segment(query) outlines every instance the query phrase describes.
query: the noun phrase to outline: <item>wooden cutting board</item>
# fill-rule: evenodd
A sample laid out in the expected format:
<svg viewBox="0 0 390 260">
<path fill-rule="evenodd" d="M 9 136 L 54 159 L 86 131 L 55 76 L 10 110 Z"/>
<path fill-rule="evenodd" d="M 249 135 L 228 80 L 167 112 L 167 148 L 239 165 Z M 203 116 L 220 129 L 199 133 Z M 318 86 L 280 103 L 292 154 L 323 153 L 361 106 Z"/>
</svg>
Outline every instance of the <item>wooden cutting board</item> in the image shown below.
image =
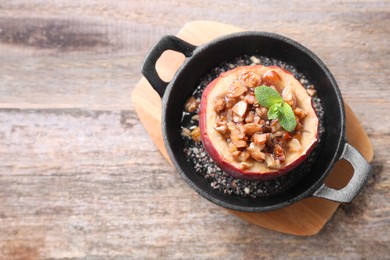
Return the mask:
<svg viewBox="0 0 390 260">
<path fill-rule="evenodd" d="M 340 203 L 333 202 L 325 199 L 311 197 L 300 201 L 287 207 L 269 212 L 253 213 L 241 212 L 230 210 L 228 211 L 246 221 L 269 229 L 289 234 L 305 236 L 313 235 L 319 232 L 333 215 Z M 163 141 L 161 125 L 161 100 L 159 96 L 153 89 L 146 79 L 142 78 L 135 88 L 132 94 L 132 101 L 139 117 L 142 123 L 153 141 L 164 156 L 169 162 L 169 158 L 164 146 Z M 187 24 L 181 29 L 177 35 L 178 37 L 195 45 L 201 45 L 217 37 L 244 30 L 231 25 L 207 21 L 195 21 Z M 346 134 L 349 143 L 356 147 L 369 162 L 373 159 L 373 149 L 367 135 L 354 114 L 346 103 Z M 161 57 L 157 63 L 156 68 L 161 78 L 166 81 L 170 80 L 184 60 L 184 55 L 171 51 L 166 51 Z M 326 180 L 327 185 L 334 188 L 341 188 L 345 186 L 353 174 L 353 170 L 347 161 L 341 160 L 336 165 Z"/>
</svg>

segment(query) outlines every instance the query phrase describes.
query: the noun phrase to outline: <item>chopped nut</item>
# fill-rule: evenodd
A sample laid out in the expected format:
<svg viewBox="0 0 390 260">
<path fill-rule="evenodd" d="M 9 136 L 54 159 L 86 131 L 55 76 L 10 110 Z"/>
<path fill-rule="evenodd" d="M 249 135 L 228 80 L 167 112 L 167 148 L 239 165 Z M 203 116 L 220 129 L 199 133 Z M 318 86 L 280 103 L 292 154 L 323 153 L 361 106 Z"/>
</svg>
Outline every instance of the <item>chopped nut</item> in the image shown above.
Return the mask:
<svg viewBox="0 0 390 260">
<path fill-rule="evenodd" d="M 245 96 L 245 100 L 248 104 L 253 105 L 257 101 L 255 96 L 254 93 L 251 93 Z"/>
<path fill-rule="evenodd" d="M 271 123 L 271 131 L 272 133 L 276 133 L 278 131 L 282 129 L 282 128 L 278 120 L 272 120 Z"/>
<path fill-rule="evenodd" d="M 244 124 L 242 123 L 238 123 L 237 126 L 239 130 L 240 134 L 239 133 L 239 138 L 244 139 L 245 137 L 245 131 Z"/>
<path fill-rule="evenodd" d="M 262 81 L 261 76 L 252 71 L 246 71 L 242 73 L 241 74 L 239 78 L 246 86 L 251 87 L 251 88 L 256 87 L 260 85 Z"/>
<path fill-rule="evenodd" d="M 219 115 L 216 120 L 220 122 L 225 122 L 226 124 L 227 120 L 227 117 L 224 115 Z"/>
<path fill-rule="evenodd" d="M 247 146 L 247 145 L 246 141 L 242 140 L 232 140 L 232 141 L 237 148 L 246 148 Z"/>
<path fill-rule="evenodd" d="M 242 118 L 244 118 L 247 110 L 248 106 L 247 102 L 242 100 L 243 101 L 240 101 L 233 106 L 232 111 L 237 115 Z"/>
<path fill-rule="evenodd" d="M 237 161 L 240 161 L 239 158 L 240 153 L 241 155 L 241 151 L 237 150 L 235 151 L 233 151 L 232 154 L 233 158 Z"/>
<path fill-rule="evenodd" d="M 284 161 L 285 160 L 285 156 L 282 148 L 279 144 L 276 144 L 274 147 L 274 156 L 280 160 L 280 161 Z"/>
<path fill-rule="evenodd" d="M 299 141 L 295 138 L 293 138 L 293 140 L 292 138 L 288 144 L 289 147 L 291 151 L 292 151 L 296 152 L 301 150 L 301 145 Z"/>
<path fill-rule="evenodd" d="M 263 83 L 268 86 L 274 85 L 280 81 L 281 81 L 281 78 L 277 72 L 272 70 L 268 70 L 263 76 Z"/>
<path fill-rule="evenodd" d="M 234 123 L 230 122 L 227 123 L 228 127 L 229 131 L 230 129 L 231 135 L 231 139 L 236 140 L 240 139 L 244 139 L 245 137 L 245 133 L 240 131 L 239 125 L 235 125 Z M 234 124 L 234 127 L 230 126 L 233 124 Z"/>
<path fill-rule="evenodd" d="M 256 64 L 260 64 L 261 63 L 260 59 L 259 59 L 255 56 L 251 56 L 250 59 L 252 62 L 252 63 Z"/>
<path fill-rule="evenodd" d="M 233 117 L 233 112 L 229 109 L 226 114 L 227 121 L 230 122 L 232 121 Z"/>
<path fill-rule="evenodd" d="M 258 115 L 254 115 L 253 123 L 259 124 L 261 120 L 261 119 Z"/>
<path fill-rule="evenodd" d="M 280 137 L 284 135 L 283 134 L 286 132 L 283 130 L 281 130 L 274 133 L 275 138 L 276 137 Z"/>
<path fill-rule="evenodd" d="M 246 117 L 245 118 L 245 122 L 248 123 L 249 123 L 253 122 L 254 118 L 254 113 L 253 111 L 249 111 Z"/>
<path fill-rule="evenodd" d="M 289 104 L 292 108 L 295 108 L 296 104 L 296 98 L 291 88 L 291 86 L 288 86 L 283 89 L 282 94 L 283 100 Z"/>
<path fill-rule="evenodd" d="M 240 81 L 236 80 L 237 81 L 232 82 L 228 88 L 227 91 L 226 96 L 229 97 L 238 97 L 245 93 L 247 91 L 247 87 L 242 83 Z"/>
<path fill-rule="evenodd" d="M 214 109 L 216 112 L 220 112 L 221 111 L 225 108 L 226 104 L 224 99 L 220 97 L 216 97 L 214 100 Z"/>
<path fill-rule="evenodd" d="M 301 119 L 305 118 L 308 114 L 306 111 L 300 108 L 296 107 L 293 111 L 296 116 L 298 116 L 299 119 Z"/>
<path fill-rule="evenodd" d="M 214 126 L 213 127 L 215 130 L 222 134 L 225 134 L 227 132 L 228 128 L 226 122 L 216 122 Z"/>
<path fill-rule="evenodd" d="M 232 122 L 227 122 L 227 125 L 230 132 L 234 133 L 238 133 L 239 131 L 238 127 L 237 126 L 237 125 Z"/>
<path fill-rule="evenodd" d="M 264 143 L 266 142 L 268 137 L 269 137 L 269 133 L 265 134 L 254 134 L 252 138 L 252 140 L 255 144 L 260 145 L 266 144 Z"/>
<path fill-rule="evenodd" d="M 239 156 L 239 160 L 242 162 L 246 162 L 249 158 L 250 157 L 250 153 L 248 151 L 245 151 L 241 152 Z"/>
<path fill-rule="evenodd" d="M 253 165 L 252 163 L 246 162 L 242 162 L 239 164 L 239 168 L 243 170 L 251 168 Z M 249 195 L 249 192 L 248 193 Z"/>
<path fill-rule="evenodd" d="M 187 128 L 183 127 L 181 133 L 182 136 L 186 137 L 190 137 L 191 135 L 191 131 Z"/>
<path fill-rule="evenodd" d="M 232 143 L 230 141 L 229 146 L 229 152 L 232 153 L 236 151 L 237 151 L 237 146 L 236 146 Z"/>
<path fill-rule="evenodd" d="M 245 162 L 249 159 L 250 155 L 249 152 L 245 151 L 237 151 L 239 150 L 232 152 L 232 155 L 233 157 L 236 161 Z"/>
<path fill-rule="evenodd" d="M 200 129 L 199 127 L 195 127 L 191 132 L 191 138 L 196 142 L 200 142 L 201 140 L 201 136 Z"/>
<path fill-rule="evenodd" d="M 259 124 L 251 123 L 249 123 L 244 125 L 244 133 L 249 136 L 251 136 L 257 132 L 261 131 L 262 130 L 262 126 Z"/>
<path fill-rule="evenodd" d="M 267 167 L 273 169 L 278 169 L 282 166 L 281 165 L 280 161 L 274 158 L 272 154 L 266 153 L 265 156 L 265 160 L 267 164 Z"/>
<path fill-rule="evenodd" d="M 248 152 L 250 153 L 251 157 L 257 161 L 264 161 L 265 157 L 265 153 L 261 152 L 261 150 L 263 150 L 265 146 L 264 144 L 262 145 L 257 145 L 253 142 L 251 142 L 251 143 L 247 149 Z"/>
<path fill-rule="evenodd" d="M 256 113 L 259 117 L 263 119 L 267 119 L 268 117 L 267 118 L 268 109 L 264 107 L 260 107 L 255 109 Z"/>
<path fill-rule="evenodd" d="M 184 107 L 185 111 L 190 112 L 190 113 L 194 112 L 198 109 L 199 105 L 199 103 L 194 97 L 190 97 L 186 102 Z"/>
<path fill-rule="evenodd" d="M 239 98 L 231 97 L 226 96 L 225 99 L 225 108 L 230 109 L 239 101 Z"/>
<path fill-rule="evenodd" d="M 236 124 L 237 123 L 241 122 L 245 119 L 241 117 L 236 115 L 233 115 L 233 120 Z"/>
</svg>

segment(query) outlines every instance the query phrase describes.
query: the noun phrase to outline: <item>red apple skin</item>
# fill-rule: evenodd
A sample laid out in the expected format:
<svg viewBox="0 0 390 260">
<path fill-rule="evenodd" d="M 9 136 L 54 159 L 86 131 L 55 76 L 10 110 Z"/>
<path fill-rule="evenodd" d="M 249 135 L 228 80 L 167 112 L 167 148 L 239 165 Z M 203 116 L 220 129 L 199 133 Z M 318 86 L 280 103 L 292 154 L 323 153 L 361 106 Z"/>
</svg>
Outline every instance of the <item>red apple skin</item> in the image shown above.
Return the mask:
<svg viewBox="0 0 390 260">
<path fill-rule="evenodd" d="M 223 73 L 217 78 L 210 82 L 203 92 L 200 105 L 199 120 L 199 125 L 201 133 L 201 139 L 205 149 L 214 162 L 219 168 L 233 177 L 241 179 L 257 181 L 264 181 L 274 179 L 287 173 L 303 162 L 314 148 L 318 141 L 318 121 L 317 124 L 317 133 L 310 146 L 302 152 L 301 156 L 295 160 L 279 169 L 269 169 L 269 171 L 263 172 L 256 172 L 248 170 L 243 170 L 235 166 L 230 162 L 225 160 L 216 149 L 207 131 L 207 110 L 208 112 L 207 106 L 209 93 L 212 92 L 221 77 L 225 77 L 231 73 L 234 73 L 237 69 L 247 68 L 264 67 L 259 65 L 257 66 L 250 66 L 240 67 Z M 268 68 L 276 68 L 281 69 L 280 67 L 272 66 Z M 288 71 L 283 70 L 288 74 L 293 75 Z"/>
</svg>

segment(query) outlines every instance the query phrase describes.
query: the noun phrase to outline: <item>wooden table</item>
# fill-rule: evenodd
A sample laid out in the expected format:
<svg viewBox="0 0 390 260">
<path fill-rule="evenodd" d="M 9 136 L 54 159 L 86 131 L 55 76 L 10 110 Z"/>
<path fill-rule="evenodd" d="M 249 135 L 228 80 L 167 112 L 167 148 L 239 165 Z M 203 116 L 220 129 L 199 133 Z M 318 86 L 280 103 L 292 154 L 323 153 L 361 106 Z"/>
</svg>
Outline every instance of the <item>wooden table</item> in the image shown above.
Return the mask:
<svg viewBox="0 0 390 260">
<path fill-rule="evenodd" d="M 78 1 L 2 0 L 0 7 L 0 259 L 56 259 L 75 258 L 104 259 L 108 258 L 129 259 L 183 259 L 232 258 L 236 259 L 311 258 L 360 258 L 383 259 L 390 256 L 390 43 L 390 1 L 384 1 L 301 1 L 249 1 L 245 4 L 238 1 L 135 1 L 131 0 L 103 1 L 92 0 Z M 273 31 L 295 39 L 316 53 L 329 67 L 339 84 L 343 96 L 362 123 L 374 145 L 373 178 L 353 202 L 340 206 L 335 215 L 318 235 L 310 237 L 289 236 L 248 224 L 200 197 L 183 182 L 153 144 L 140 123 L 130 101 L 131 93 L 141 76 L 139 68 L 150 46 L 164 34 L 175 34 L 186 22 L 203 19 L 225 22 L 251 30 Z"/>
</svg>

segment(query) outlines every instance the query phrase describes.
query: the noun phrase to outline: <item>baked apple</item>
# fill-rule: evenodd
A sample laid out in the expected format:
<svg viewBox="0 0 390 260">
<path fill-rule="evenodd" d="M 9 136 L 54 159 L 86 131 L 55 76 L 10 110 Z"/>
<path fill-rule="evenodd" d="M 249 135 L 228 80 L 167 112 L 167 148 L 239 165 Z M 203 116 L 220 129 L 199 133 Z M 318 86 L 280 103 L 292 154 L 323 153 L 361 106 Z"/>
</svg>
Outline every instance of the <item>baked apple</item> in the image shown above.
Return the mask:
<svg viewBox="0 0 390 260">
<path fill-rule="evenodd" d="M 201 139 L 205 149 L 213 160 L 222 170 L 236 178 L 252 180 L 268 180 L 283 175 L 299 165 L 308 155 L 318 142 L 318 118 L 312 105 L 312 101 L 306 90 L 301 84 L 290 72 L 275 66 L 266 67 L 261 65 L 240 67 L 223 73 L 206 87 L 201 98 L 199 118 L 199 124 L 201 135 Z M 278 94 L 281 102 L 273 107 L 268 107 L 260 102 L 256 90 L 259 87 Z M 272 116 L 270 115 L 282 107 L 290 108 L 294 125 L 290 128 L 283 126 L 281 117 Z"/>
</svg>

